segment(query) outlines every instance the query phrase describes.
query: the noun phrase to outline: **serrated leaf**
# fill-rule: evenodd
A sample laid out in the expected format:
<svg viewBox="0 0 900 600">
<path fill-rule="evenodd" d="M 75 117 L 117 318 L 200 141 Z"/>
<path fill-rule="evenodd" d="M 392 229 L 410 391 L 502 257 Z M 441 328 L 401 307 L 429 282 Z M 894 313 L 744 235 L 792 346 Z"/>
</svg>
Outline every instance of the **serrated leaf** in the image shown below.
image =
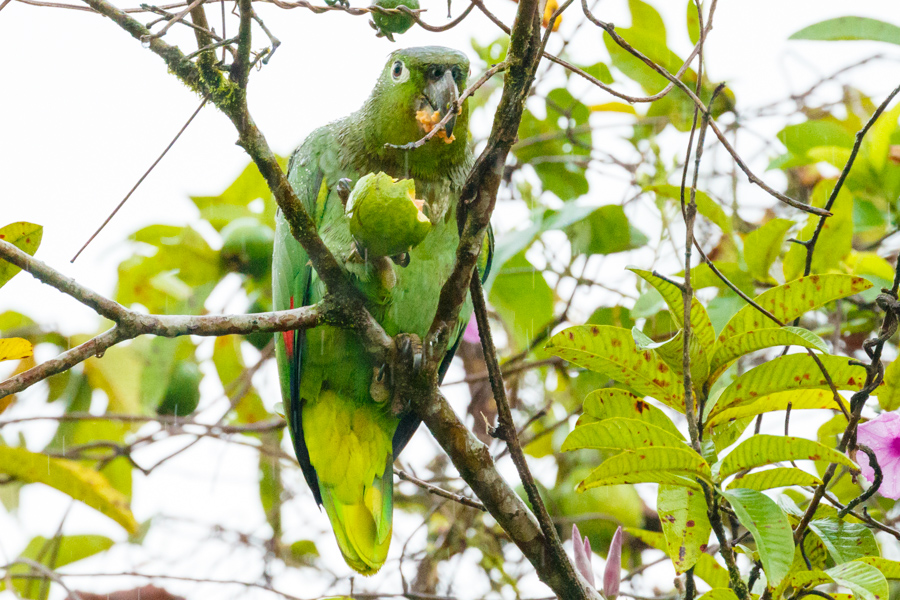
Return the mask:
<svg viewBox="0 0 900 600">
<path fill-rule="evenodd" d="M 31 357 L 33 354 L 33 349 L 32 345 L 28 340 L 21 338 L 2 338 L 0 341 L 0 362 L 10 360 L 18 360 Z"/>
<path fill-rule="evenodd" d="M 809 311 L 820 307 L 837 299 L 847 297 L 871 288 L 872 284 L 863 278 L 841 274 L 826 274 L 802 277 L 766 291 L 755 298 L 755 302 L 767 310 L 783 323 L 787 323 Z M 743 308 L 727 323 L 719 337 L 720 342 L 728 338 L 757 329 L 777 327 L 778 325 L 749 304 Z"/>
<path fill-rule="evenodd" d="M 705 552 L 711 531 L 711 527 L 707 514 L 706 500 L 702 492 L 679 486 L 660 485 L 657 498 L 657 507 L 663 531 L 666 539 L 667 553 L 673 562 L 677 573 L 680 574 L 693 567 Z"/>
<path fill-rule="evenodd" d="M 683 437 L 669 417 L 662 411 L 630 393 L 624 390 L 612 388 L 603 388 L 590 393 L 585 399 L 583 406 L 583 414 L 578 421 L 578 425 L 619 417 L 639 420 L 660 428 L 683 440 Z"/>
<path fill-rule="evenodd" d="M 837 410 L 838 407 L 830 390 L 814 389 L 807 389 L 782 392 L 768 395 L 753 403 L 721 411 L 706 422 L 705 426 L 711 430 L 727 423 L 769 412 L 787 410 L 789 404 L 792 410 L 817 409 L 828 409 Z M 846 401 L 841 403 L 847 408 Z"/>
<path fill-rule="evenodd" d="M 793 390 L 818 389 L 831 389 L 815 361 L 805 353 L 779 357 L 752 369 L 739 377 L 726 387 L 711 409 L 710 415 L 713 416 L 727 409 L 752 404 L 771 394 Z M 837 390 L 859 391 L 865 381 L 865 368 L 855 365 L 851 365 L 846 357 L 823 355 L 818 357 L 827 371 Z"/>
<path fill-rule="evenodd" d="M 836 517 L 828 517 L 823 519 L 816 519 L 810 522 L 809 527 L 821 540 L 836 564 L 844 563 L 868 556 L 876 556 L 880 554 L 878 546 L 872 531 L 862 523 L 848 523 Z"/>
<path fill-rule="evenodd" d="M 568 435 L 561 448 L 563 452 L 581 449 L 601 449 L 634 450 L 642 448 L 659 447 L 688 448 L 681 438 L 655 426 L 639 420 L 616 417 L 589 424 L 578 426 Z"/>
<path fill-rule="evenodd" d="M 759 434 L 747 439 L 720 461 L 717 476 L 719 481 L 742 470 L 749 469 L 781 461 L 800 460 L 826 461 L 830 463 L 836 463 L 856 469 L 856 464 L 845 455 L 818 442 L 798 437 Z"/>
<path fill-rule="evenodd" d="M 744 258 L 751 275 L 761 282 L 776 283 L 769 273 L 773 264 L 780 254 L 785 235 L 795 222 L 786 219 L 776 218 L 768 221 L 747 235 L 744 241 Z"/>
<path fill-rule="evenodd" d="M 12 244 L 20 250 L 33 256 L 39 247 L 42 237 L 43 227 L 32 223 L 24 222 L 15 222 L 0 228 L 0 239 Z M 22 269 L 6 261 L 0 260 L 0 288 L 4 285 Z"/>
<path fill-rule="evenodd" d="M 856 600 L 887 600 L 889 596 L 889 588 L 885 577 L 876 567 L 860 562 L 853 561 L 838 565 L 825 571 L 836 583 L 851 590 Z"/>
<path fill-rule="evenodd" d="M 735 489 L 721 492 L 731 505 L 740 521 L 750 532 L 756 543 L 758 553 L 770 587 L 778 586 L 788 574 L 793 561 L 794 549 L 792 530 L 786 516 L 773 500 L 760 492 L 749 489 Z"/>
<path fill-rule="evenodd" d="M 45 484 L 97 510 L 120 524 L 128 531 L 134 533 L 137 529 L 138 525 L 128 506 L 125 496 L 113 488 L 105 477 L 95 471 L 88 469 L 73 461 L 54 458 L 41 454 L 33 453 L 23 448 L 0 446 L 0 472 L 22 481 Z"/>
<path fill-rule="evenodd" d="M 730 337 L 717 344 L 715 352 L 710 360 L 710 371 L 714 380 L 727 369 L 733 361 L 742 356 L 758 350 L 779 346 L 789 346 L 793 345 L 818 350 L 823 353 L 828 353 L 828 348 L 824 341 L 817 335 L 803 328 L 788 326 L 759 329 Z"/>
<path fill-rule="evenodd" d="M 851 40 L 863 40 L 887 42 L 894 44 L 900 44 L 900 27 L 887 22 L 870 18 L 854 16 L 844 16 L 819 22 L 804 28 L 791 35 L 788 39 L 801 40 L 832 41 Z"/>
<path fill-rule="evenodd" d="M 651 482 L 690 487 L 700 489 L 695 479 L 712 480 L 709 466 L 704 459 L 691 450 L 661 447 L 655 447 L 623 452 L 608 459 L 595 469 L 591 473 L 576 489 L 581 491 L 595 487 L 627 483 L 640 483 Z"/>
<path fill-rule="evenodd" d="M 648 395 L 681 412 L 685 410 L 681 382 L 669 366 L 659 357 L 649 350 L 638 352 L 629 330 L 610 326 L 591 325 L 571 327 L 558 333 L 551 338 L 546 347 L 548 352 L 584 368 L 604 374 L 643 394 Z"/>
<path fill-rule="evenodd" d="M 735 479 L 728 485 L 728 489 L 742 488 L 747 489 L 752 489 L 760 491 L 779 487 L 794 486 L 817 486 L 823 482 L 817 477 L 800 469 L 787 467 L 781 467 L 748 474 L 742 477 Z"/>
</svg>

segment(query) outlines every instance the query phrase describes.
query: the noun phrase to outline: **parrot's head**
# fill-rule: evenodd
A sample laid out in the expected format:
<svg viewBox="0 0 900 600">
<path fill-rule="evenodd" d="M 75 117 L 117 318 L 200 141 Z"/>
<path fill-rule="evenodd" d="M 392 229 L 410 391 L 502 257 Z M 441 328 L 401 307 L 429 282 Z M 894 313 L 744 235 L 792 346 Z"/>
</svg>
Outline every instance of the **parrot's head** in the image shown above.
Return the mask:
<svg viewBox="0 0 900 600">
<path fill-rule="evenodd" d="M 462 52 L 444 47 L 430 46 L 397 50 L 391 53 L 365 108 L 372 129 L 367 133 L 373 150 L 380 155 L 409 153 L 403 160 L 415 162 L 422 166 L 426 163 L 433 163 L 436 168 L 439 162 L 457 163 L 464 160 L 468 135 L 468 103 L 463 101 L 458 113 L 451 116 L 446 125 L 423 146 L 410 151 L 400 151 L 383 148 L 385 144 L 402 145 L 417 141 L 433 129 L 448 112 L 465 89 L 469 73 L 469 60 Z"/>
</svg>

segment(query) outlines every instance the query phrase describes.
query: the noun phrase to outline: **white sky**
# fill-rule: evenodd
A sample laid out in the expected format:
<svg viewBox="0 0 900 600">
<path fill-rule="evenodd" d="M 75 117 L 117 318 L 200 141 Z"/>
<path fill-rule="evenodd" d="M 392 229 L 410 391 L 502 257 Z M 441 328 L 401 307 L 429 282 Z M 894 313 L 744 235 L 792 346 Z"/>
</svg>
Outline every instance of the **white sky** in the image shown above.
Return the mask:
<svg viewBox="0 0 900 600">
<path fill-rule="evenodd" d="M 5 57 L 0 98 L 0 225 L 24 219 L 44 225 L 44 239 L 38 257 L 95 290 L 111 295 L 116 264 L 129 252 L 120 240 L 137 228 L 155 222 L 182 224 L 197 217 L 188 194 L 215 195 L 231 182 L 247 162 L 229 122 L 211 106 L 205 109 L 110 225 L 73 266 L 67 262 L 167 144 L 200 101 L 168 73 L 160 60 L 108 20 L 88 13 L 37 8 L 12 1 L 0 14 L 0 54 Z M 416 27 L 395 45 L 375 37 L 364 18 L 335 13 L 317 16 L 306 10 L 281 11 L 265 5 L 258 12 L 283 43 L 267 67 L 251 76 L 250 106 L 257 123 L 276 152 L 287 155 L 313 128 L 356 109 L 368 93 L 388 53 L 396 47 L 432 44 L 454 46 L 470 53 L 471 37 L 486 42 L 500 33 L 476 10 L 462 26 L 445 34 L 430 34 Z M 742 107 L 755 106 L 804 89 L 818 78 L 877 51 L 895 58 L 859 69 L 854 83 L 878 99 L 900 81 L 900 48 L 884 44 L 787 42 L 788 35 L 813 22 L 848 13 L 899 21 L 896 0 L 868 0 L 849 4 L 841 0 L 720 0 L 707 50 L 710 77 L 728 82 Z M 197 453 L 144 481 L 136 475 L 135 511 L 140 521 L 156 513 L 187 509 L 191 516 L 259 533 L 262 515 L 246 516 L 256 497 L 254 455 L 236 448 L 224 454 L 201 444 Z M 96 327 L 92 312 L 21 274 L 0 291 L 0 311 L 16 308 L 72 333 Z M 34 532 L 50 536 L 67 504 L 59 497 L 41 494 L 24 497 L 20 517 L 34 529 L 0 535 L 5 553 L 14 555 Z M 669 24 L 669 44 L 684 57 L 690 48 L 683 27 L 685 2 L 656 1 Z M 608 59 L 598 31 L 583 33 L 571 50 L 583 65 Z M 628 22 L 625 0 L 602 0 L 595 12 L 599 17 L 625 27 Z M 120 539 L 121 534 L 86 509 L 77 506 L 76 531 L 104 530 Z M 428 23 L 445 23 L 446 2 L 423 0 Z M 319 544 L 337 573 L 347 575 L 330 538 Z M 510 17 L 516 6 L 506 0 L 488 0 L 488 5 L 503 17 Z M 563 33 L 579 19 L 577 2 L 564 18 Z M 194 42 L 190 32 L 176 29 L 166 39 Z M 0 514 L 0 532 L 14 527 L 14 520 Z M 236 559 L 226 547 L 219 549 L 226 566 Z M 213 24 L 219 23 L 218 4 L 207 9 Z M 395 536 L 391 559 L 399 557 L 400 538 Z M 764 172 L 765 156 L 752 165 L 757 174 Z M 306 497 L 298 510 L 312 511 L 312 503 Z M 323 516 L 311 521 L 324 532 L 326 524 Z M 611 101 L 600 92 L 591 92 L 598 101 Z M 110 590 L 113 583 L 96 583 L 92 586 Z M 166 540 L 155 540 L 153 546 L 166 549 Z M 301 525 L 286 516 L 287 528 Z M 204 564 L 218 560 L 214 554 L 205 557 Z M 292 588 L 297 595 L 312 595 L 304 590 Z M 454 15 L 465 5 L 457 0 Z"/>
</svg>

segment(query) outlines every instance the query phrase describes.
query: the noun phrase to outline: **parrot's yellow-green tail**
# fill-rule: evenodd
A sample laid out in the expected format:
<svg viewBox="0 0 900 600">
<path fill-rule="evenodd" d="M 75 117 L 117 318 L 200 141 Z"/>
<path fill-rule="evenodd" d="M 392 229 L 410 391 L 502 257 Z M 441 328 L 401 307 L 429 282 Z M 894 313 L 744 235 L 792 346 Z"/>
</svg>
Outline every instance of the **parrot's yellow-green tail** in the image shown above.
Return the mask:
<svg viewBox="0 0 900 600">
<path fill-rule="evenodd" d="M 392 502 L 393 476 L 390 461 L 382 477 L 375 477 L 371 486 L 366 486 L 361 501 L 354 504 L 343 504 L 327 486 L 320 484 L 322 500 L 336 537 L 337 542 L 347 564 L 362 575 L 372 575 L 378 572 L 386 560 L 391 539 L 392 525 Z"/>
</svg>

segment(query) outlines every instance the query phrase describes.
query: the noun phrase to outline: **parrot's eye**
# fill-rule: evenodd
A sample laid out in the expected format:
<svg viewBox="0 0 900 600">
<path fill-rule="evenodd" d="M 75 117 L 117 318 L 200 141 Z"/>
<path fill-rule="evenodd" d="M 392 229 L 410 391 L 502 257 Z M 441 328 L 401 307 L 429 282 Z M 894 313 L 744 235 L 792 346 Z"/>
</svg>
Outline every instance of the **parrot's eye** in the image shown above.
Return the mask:
<svg viewBox="0 0 900 600">
<path fill-rule="evenodd" d="M 393 80 L 397 83 L 401 83 L 405 81 L 409 78 L 409 71 L 403 62 L 398 60 L 393 65 L 391 71 L 391 75 Z"/>
</svg>

